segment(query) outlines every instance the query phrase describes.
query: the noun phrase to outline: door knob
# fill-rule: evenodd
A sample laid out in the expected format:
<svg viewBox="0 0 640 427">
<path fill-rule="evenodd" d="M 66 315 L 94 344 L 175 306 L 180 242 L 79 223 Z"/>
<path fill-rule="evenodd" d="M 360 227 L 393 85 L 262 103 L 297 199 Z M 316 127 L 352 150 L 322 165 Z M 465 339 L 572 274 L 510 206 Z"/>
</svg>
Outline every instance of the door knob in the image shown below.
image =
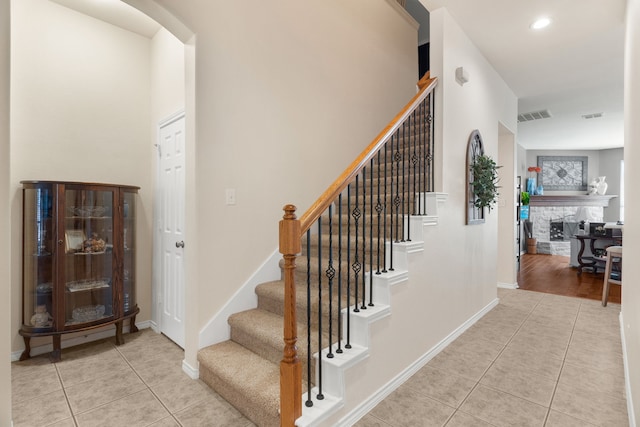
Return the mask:
<svg viewBox="0 0 640 427">
<path fill-rule="evenodd" d="M 175 244 L 177 248 L 184 248 L 185 244 L 184 246 L 184 241 L 179 241 L 181 242 L 176 242 L 176 244 Z"/>
</svg>

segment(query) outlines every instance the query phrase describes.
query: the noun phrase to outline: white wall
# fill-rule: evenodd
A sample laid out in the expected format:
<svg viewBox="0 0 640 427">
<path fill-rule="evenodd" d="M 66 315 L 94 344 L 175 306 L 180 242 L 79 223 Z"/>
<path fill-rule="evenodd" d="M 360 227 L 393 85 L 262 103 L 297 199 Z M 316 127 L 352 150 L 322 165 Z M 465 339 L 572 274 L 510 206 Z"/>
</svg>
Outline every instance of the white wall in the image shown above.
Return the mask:
<svg viewBox="0 0 640 427">
<path fill-rule="evenodd" d="M 152 130 L 155 138 L 158 123 L 180 110 L 185 110 L 185 48 L 183 43 L 162 27 L 151 40 L 151 63 L 150 67 L 151 75 L 150 83 L 151 87 L 150 93 L 151 97 L 151 118 Z"/>
<path fill-rule="evenodd" d="M 626 28 L 625 69 L 625 146 L 624 154 L 625 164 L 625 187 L 625 211 L 629 213 L 640 211 L 640 200 L 635 194 L 634 184 L 640 182 L 640 168 L 632 166 L 640 163 L 640 123 L 637 119 L 640 114 L 640 0 L 628 0 L 627 5 Z M 622 292 L 622 306 L 623 332 L 626 343 L 629 387 L 627 391 L 627 400 L 634 405 L 629 408 L 630 417 L 636 423 L 640 422 L 640 309 L 640 287 L 636 281 L 640 274 L 640 265 L 637 261 L 640 257 L 640 218 L 636 215 L 626 214 L 625 219 L 623 265 L 625 281 Z"/>
<path fill-rule="evenodd" d="M 10 132 L 9 127 L 10 59 L 10 0 L 0 0 L 0 235 L 7 239 L 10 233 L 10 209 L 9 205 L 10 183 Z M 0 246 L 0 283 L 4 284 L 0 288 L 0 356 L 0 384 L 4 384 L 0 389 L 0 425 L 7 426 L 11 425 L 11 370 L 9 354 L 11 350 L 11 338 L 13 329 L 11 311 L 11 269 L 10 258 L 11 248 L 6 244 Z"/>
<path fill-rule="evenodd" d="M 511 288 L 517 287 L 517 261 L 516 256 L 519 250 L 516 239 L 517 221 L 517 209 L 516 174 L 516 150 L 515 135 L 499 124 L 498 158 L 497 162 L 500 167 L 498 171 L 499 175 L 499 200 L 495 211 L 498 215 L 498 252 L 497 279 L 499 286 Z"/>
<path fill-rule="evenodd" d="M 157 0 L 159 4 L 178 17 L 197 35 L 196 56 L 196 127 L 197 149 L 195 186 L 196 223 L 189 223 L 193 233 L 189 262 L 199 264 L 188 286 L 197 286 L 197 292 L 188 294 L 186 304 L 200 314 L 196 322 L 201 329 L 277 247 L 277 229 L 285 203 L 297 204 L 300 216 L 304 211 L 389 121 L 414 94 L 417 80 L 417 31 L 386 2 L 324 0 L 265 2 L 213 2 Z M 225 206 L 226 188 L 236 188 L 237 205 Z M 198 329 L 188 328 L 187 344 L 197 341 Z M 195 366 L 194 353 L 187 361 Z"/>
<path fill-rule="evenodd" d="M 443 173 L 442 191 L 449 193 L 447 208 L 449 214 L 442 220 L 448 224 L 444 228 L 450 233 L 449 239 L 433 241 L 456 242 L 444 248 L 441 265 L 451 265 L 452 269 L 443 269 L 442 276 L 469 287 L 470 296 L 475 294 L 478 298 L 469 298 L 468 313 L 495 296 L 497 243 L 497 224 L 498 216 L 496 212 L 487 213 L 486 222 L 481 225 L 465 225 L 466 151 L 468 138 L 473 129 L 478 129 L 483 137 L 486 154 L 498 159 L 499 124 L 514 134 L 516 128 L 517 98 L 444 8 L 431 11 L 431 53 L 432 71 L 440 78 L 440 85 L 436 99 L 436 119 L 441 118 L 441 132 L 436 132 L 436 152 L 441 158 L 441 169 Z M 469 75 L 469 82 L 461 87 L 455 80 L 455 68 L 464 66 Z"/>
<path fill-rule="evenodd" d="M 439 205 L 439 224 L 423 227 L 424 251 L 409 255 L 410 278 L 407 283 L 395 286 L 392 292 L 391 315 L 374 324 L 371 340 L 372 351 L 366 361 L 348 371 L 350 382 L 349 394 L 342 412 L 327 421 L 325 425 L 332 425 L 357 402 L 372 396 L 381 388 L 396 380 L 403 370 L 420 360 L 435 346 L 480 311 L 496 301 L 498 213 L 494 211 L 488 215 L 486 224 L 465 226 L 465 168 L 467 140 L 472 129 L 479 129 L 483 137 L 487 153 L 497 159 L 499 123 L 508 129 L 515 129 L 517 110 L 517 99 L 444 8 L 431 11 L 431 54 L 432 74 L 440 79 L 436 91 L 436 124 L 442 131 L 436 133 L 440 148 L 436 148 L 436 161 L 443 172 L 443 186 L 448 195 L 447 201 Z M 470 81 L 462 88 L 454 81 L 455 68 L 461 65 L 469 69 Z M 420 333 L 415 335 L 415 325 L 420 325 Z"/>
<path fill-rule="evenodd" d="M 23 348 L 22 338 L 18 336 L 21 320 L 21 248 L 22 198 L 20 180 L 57 180 L 103 182 L 140 186 L 138 209 L 137 296 L 141 312 L 137 320 L 150 319 L 151 271 L 151 221 L 153 188 L 152 141 L 150 107 L 150 40 L 76 12 L 47 0 L 19 0 L 12 3 L 11 112 L 11 213 L 12 217 L 11 258 L 12 308 L 11 324 L 13 352 Z M 52 342 L 48 339 L 32 340 L 32 346 Z"/>
</svg>

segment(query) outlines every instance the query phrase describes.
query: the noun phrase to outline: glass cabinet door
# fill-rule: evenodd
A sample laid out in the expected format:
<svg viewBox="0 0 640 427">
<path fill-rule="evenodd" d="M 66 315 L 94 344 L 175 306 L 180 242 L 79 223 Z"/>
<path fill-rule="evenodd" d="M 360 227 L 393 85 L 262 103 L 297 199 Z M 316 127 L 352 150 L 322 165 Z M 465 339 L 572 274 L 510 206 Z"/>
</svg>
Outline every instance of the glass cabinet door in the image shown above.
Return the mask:
<svg viewBox="0 0 640 427">
<path fill-rule="evenodd" d="M 136 242 L 135 235 L 136 205 L 135 201 L 136 193 L 125 191 L 123 193 L 123 242 L 124 252 L 123 259 L 124 263 L 123 268 L 123 309 L 125 315 L 129 313 L 136 308 L 135 283 L 136 272 L 135 269 L 135 258 Z"/>
<path fill-rule="evenodd" d="M 114 291 L 113 287 L 114 255 L 113 251 L 114 207 L 115 192 L 111 191 L 90 190 L 67 187 L 65 193 L 64 229 L 60 231 L 64 236 L 64 280 L 65 290 L 64 315 L 65 327 L 71 328 L 91 322 L 101 321 L 114 315 L 113 299 Z"/>
<path fill-rule="evenodd" d="M 33 188 L 24 188 L 24 216 L 23 277 L 24 282 L 23 295 L 23 324 L 28 327 L 39 328 L 51 328 L 53 324 L 53 319 L 50 313 L 53 313 L 54 301 L 53 285 L 54 281 L 54 272 L 53 253 L 55 249 L 53 242 L 54 235 L 53 204 L 53 186 L 49 185 Z"/>
</svg>

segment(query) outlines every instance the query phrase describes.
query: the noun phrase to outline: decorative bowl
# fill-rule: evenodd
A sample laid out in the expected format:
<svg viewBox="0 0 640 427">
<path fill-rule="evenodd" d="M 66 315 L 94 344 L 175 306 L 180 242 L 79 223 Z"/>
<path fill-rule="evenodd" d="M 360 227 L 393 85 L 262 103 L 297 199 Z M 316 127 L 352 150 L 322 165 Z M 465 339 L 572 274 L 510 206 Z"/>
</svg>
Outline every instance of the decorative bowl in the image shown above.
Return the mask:
<svg viewBox="0 0 640 427">
<path fill-rule="evenodd" d="M 106 207 L 102 206 L 71 206 L 67 208 L 74 216 L 81 217 L 102 217 L 106 212 Z"/>
</svg>

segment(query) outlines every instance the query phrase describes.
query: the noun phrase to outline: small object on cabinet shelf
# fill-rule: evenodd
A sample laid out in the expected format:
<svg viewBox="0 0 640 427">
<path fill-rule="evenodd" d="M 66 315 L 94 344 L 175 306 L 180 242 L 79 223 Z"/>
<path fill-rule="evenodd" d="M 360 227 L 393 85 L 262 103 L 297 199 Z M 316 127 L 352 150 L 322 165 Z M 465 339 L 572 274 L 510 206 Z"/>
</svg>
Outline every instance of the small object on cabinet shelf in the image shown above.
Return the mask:
<svg viewBox="0 0 640 427">
<path fill-rule="evenodd" d="M 67 208 L 71 214 L 78 217 L 88 218 L 93 217 L 103 217 L 106 211 L 106 207 L 102 206 L 71 206 Z"/>
<path fill-rule="evenodd" d="M 85 322 L 99 319 L 104 316 L 105 310 L 105 305 L 91 305 L 89 306 L 78 307 L 72 310 L 72 319 L 77 322 Z"/>
<path fill-rule="evenodd" d="M 96 253 L 105 252 L 106 244 L 104 240 L 98 237 L 98 234 L 94 232 L 91 237 L 83 242 L 82 252 L 87 253 Z"/>
<path fill-rule="evenodd" d="M 66 285 L 67 289 L 71 292 L 75 292 L 85 290 L 95 289 L 109 287 L 109 279 L 107 278 L 94 279 L 96 280 L 91 279 L 68 282 Z"/>
<path fill-rule="evenodd" d="M 34 314 L 30 320 L 32 326 L 37 327 L 50 327 L 52 324 L 52 318 L 47 311 L 46 305 L 38 305 Z"/>
<path fill-rule="evenodd" d="M 36 287 L 36 291 L 41 294 L 50 293 L 52 292 L 52 287 L 53 287 L 51 282 L 47 282 L 39 284 Z"/>
<path fill-rule="evenodd" d="M 65 248 L 67 253 L 78 252 L 82 250 L 83 246 L 83 242 L 85 241 L 86 237 L 83 230 L 69 229 L 65 231 Z"/>
</svg>

